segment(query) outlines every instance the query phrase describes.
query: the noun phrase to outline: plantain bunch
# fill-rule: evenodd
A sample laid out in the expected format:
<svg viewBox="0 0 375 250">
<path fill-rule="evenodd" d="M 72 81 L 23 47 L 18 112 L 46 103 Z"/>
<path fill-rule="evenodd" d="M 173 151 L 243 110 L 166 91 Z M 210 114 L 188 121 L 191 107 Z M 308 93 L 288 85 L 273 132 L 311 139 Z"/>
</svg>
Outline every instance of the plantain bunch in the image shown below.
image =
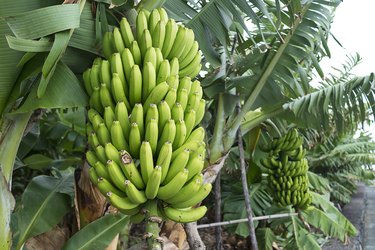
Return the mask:
<svg viewBox="0 0 375 250">
<path fill-rule="evenodd" d="M 89 102 L 87 132 L 90 149 L 85 156 L 91 167 L 89 173 L 92 181 L 113 206 L 126 214 L 137 216 L 149 200 L 157 200 L 159 215 L 177 222 L 187 222 L 196 221 L 204 215 L 208 209 L 204 206 L 192 207 L 200 202 L 210 193 L 212 186 L 208 183 L 204 184 L 202 173 L 205 156 L 205 130 L 198 126 L 204 116 L 205 102 L 200 81 L 192 80 L 201 70 L 201 55 L 192 30 L 176 23 L 173 19 L 169 19 L 164 9 L 156 9 L 151 12 L 141 11 L 137 15 L 134 34 L 127 19 L 122 19 L 119 28 L 114 28 L 113 32 L 106 33 L 103 39 L 103 51 L 105 58 L 96 58 L 90 68 L 83 73 L 84 86 L 90 97 Z"/>
<path fill-rule="evenodd" d="M 267 169 L 269 185 L 273 195 L 274 200 L 278 205 L 283 206 L 292 205 L 299 209 L 306 209 L 311 202 L 311 195 L 309 192 L 309 184 L 307 175 L 308 167 L 308 162 L 305 157 L 306 153 L 306 149 L 303 148 L 303 138 L 301 137 L 296 129 L 291 129 L 283 137 L 274 139 L 273 140 L 268 147 L 263 149 L 264 151 L 268 152 L 268 157 L 261 159 L 260 163 Z"/>
</svg>

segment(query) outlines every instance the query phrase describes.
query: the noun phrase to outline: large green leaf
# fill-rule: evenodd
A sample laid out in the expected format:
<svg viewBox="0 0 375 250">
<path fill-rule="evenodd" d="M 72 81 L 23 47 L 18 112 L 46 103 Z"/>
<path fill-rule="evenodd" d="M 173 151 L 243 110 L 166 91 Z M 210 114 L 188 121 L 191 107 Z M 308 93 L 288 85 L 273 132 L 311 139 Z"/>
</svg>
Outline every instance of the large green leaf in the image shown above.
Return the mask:
<svg viewBox="0 0 375 250">
<path fill-rule="evenodd" d="M 273 249 L 273 242 L 276 241 L 276 237 L 273 232 L 270 228 L 258 228 L 256 231 L 256 235 L 259 249 L 262 250 L 266 250 Z"/>
<path fill-rule="evenodd" d="M 59 222 L 64 215 L 70 210 L 71 198 L 68 194 L 73 187 L 73 175 L 71 174 L 56 178 L 42 175 L 34 178 L 27 187 L 22 196 L 20 210 L 14 214 L 17 223 L 13 229 L 15 237 L 16 249 L 20 249 L 24 242 L 31 237 L 46 232 Z"/>
<path fill-rule="evenodd" d="M 0 191 L 1 189 L 0 198 L 0 221 L 2 224 L 0 228 L 0 249 L 10 249 L 12 240 L 11 239 L 10 222 L 11 214 L 13 210 L 15 203 L 14 199 L 11 192 L 10 192 L 8 183 L 3 174 L 2 175 L 1 167 L 0 169 Z"/>
<path fill-rule="evenodd" d="M 37 98 L 37 87 L 39 86 L 34 86 L 31 92 L 21 107 L 14 112 L 16 113 L 21 113 L 26 112 L 40 108 L 62 108 L 79 107 L 83 107 L 87 105 L 88 100 L 87 96 L 80 83 L 76 77 L 70 69 L 64 64 L 60 62 L 57 66 L 54 74 L 51 79 L 51 81 L 47 88 L 45 95 L 41 98 Z"/>
<path fill-rule="evenodd" d="M 129 218 L 125 215 L 121 214 L 113 215 L 115 214 L 109 214 L 89 224 L 70 238 L 70 239 L 64 246 L 63 250 L 101 250 L 106 248 L 110 244 L 113 239 L 125 226 L 129 222 Z"/>
</svg>

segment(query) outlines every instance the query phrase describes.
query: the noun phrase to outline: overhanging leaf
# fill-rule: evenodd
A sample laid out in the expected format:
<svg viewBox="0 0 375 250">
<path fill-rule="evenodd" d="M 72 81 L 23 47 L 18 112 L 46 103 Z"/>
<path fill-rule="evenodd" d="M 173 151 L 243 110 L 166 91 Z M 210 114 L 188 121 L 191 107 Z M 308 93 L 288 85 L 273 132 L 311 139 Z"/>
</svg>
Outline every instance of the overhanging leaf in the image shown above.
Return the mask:
<svg viewBox="0 0 375 250">
<path fill-rule="evenodd" d="M 11 214 L 13 210 L 15 202 L 13 197 L 9 189 L 8 183 L 7 182 L 0 168 L 0 191 L 1 189 L 0 196 L 0 220 L 1 222 L 5 222 L 0 228 L 0 248 L 3 249 L 10 249 L 11 245 L 11 241 L 10 220 Z"/>
<path fill-rule="evenodd" d="M 113 239 L 125 226 L 128 222 L 128 217 L 122 214 L 112 215 L 114 214 L 109 214 L 91 223 L 86 226 L 81 230 L 74 235 L 66 244 L 62 250 L 98 250 L 105 249 L 110 243 Z"/>
</svg>

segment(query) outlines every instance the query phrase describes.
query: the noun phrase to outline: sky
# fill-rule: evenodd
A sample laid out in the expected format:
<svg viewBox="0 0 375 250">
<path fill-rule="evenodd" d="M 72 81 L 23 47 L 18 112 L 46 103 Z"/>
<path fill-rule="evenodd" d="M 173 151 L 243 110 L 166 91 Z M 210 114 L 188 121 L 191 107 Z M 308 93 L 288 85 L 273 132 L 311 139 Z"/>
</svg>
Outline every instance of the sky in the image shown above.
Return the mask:
<svg viewBox="0 0 375 250">
<path fill-rule="evenodd" d="M 341 44 L 342 48 L 331 36 L 328 40 L 328 44 L 331 52 L 331 59 L 327 59 L 323 60 L 321 66 L 326 73 L 332 72 L 331 66 L 335 66 L 338 67 L 344 63 L 347 54 L 354 54 L 358 52 L 362 58 L 362 63 L 351 72 L 357 75 L 367 75 L 372 72 L 375 72 L 375 15 L 374 11 L 375 7 L 375 0 L 345 0 L 337 7 L 331 28 L 331 32 Z M 373 135 L 373 139 L 375 139 L 375 122 L 368 129 Z"/>
</svg>

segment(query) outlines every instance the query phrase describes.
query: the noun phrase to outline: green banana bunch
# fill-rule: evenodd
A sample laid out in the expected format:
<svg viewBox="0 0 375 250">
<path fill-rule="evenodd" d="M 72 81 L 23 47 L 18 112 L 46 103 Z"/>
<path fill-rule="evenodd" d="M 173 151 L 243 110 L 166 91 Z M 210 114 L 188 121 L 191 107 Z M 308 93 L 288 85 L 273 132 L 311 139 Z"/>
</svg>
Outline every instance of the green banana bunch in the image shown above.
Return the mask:
<svg viewBox="0 0 375 250">
<path fill-rule="evenodd" d="M 206 214 L 206 206 L 194 207 L 209 195 L 212 188 L 210 183 L 203 184 L 202 172 L 205 156 L 205 130 L 199 126 L 205 111 L 205 102 L 200 82 L 192 79 L 197 76 L 201 68 L 201 54 L 192 30 L 178 24 L 173 19 L 169 19 L 164 9 L 156 9 L 149 13 L 141 10 L 137 15 L 134 34 L 127 19 L 122 19 L 119 27 L 105 34 L 103 41 L 103 52 L 105 59 L 97 58 L 90 69 L 86 70 L 83 75 L 84 87 L 90 97 L 88 115 L 87 135 L 90 148 L 86 155 L 90 167 L 89 174 L 91 180 L 112 205 L 125 214 L 134 215 L 135 221 L 143 220 L 140 210 L 151 200 L 156 200 L 162 215 L 177 222 L 189 222 L 197 220 Z"/>
<path fill-rule="evenodd" d="M 307 175 L 308 169 L 308 162 L 305 157 L 306 153 L 306 149 L 303 148 L 303 138 L 301 137 L 296 129 L 291 129 L 285 135 L 280 138 L 276 138 L 266 147 L 262 149 L 268 153 L 268 157 L 260 160 L 261 165 L 265 168 L 268 173 L 268 179 L 275 203 L 281 206 L 286 206 L 291 205 L 299 209 L 306 209 L 311 202 L 312 198 L 308 188 L 309 184 Z"/>
</svg>

